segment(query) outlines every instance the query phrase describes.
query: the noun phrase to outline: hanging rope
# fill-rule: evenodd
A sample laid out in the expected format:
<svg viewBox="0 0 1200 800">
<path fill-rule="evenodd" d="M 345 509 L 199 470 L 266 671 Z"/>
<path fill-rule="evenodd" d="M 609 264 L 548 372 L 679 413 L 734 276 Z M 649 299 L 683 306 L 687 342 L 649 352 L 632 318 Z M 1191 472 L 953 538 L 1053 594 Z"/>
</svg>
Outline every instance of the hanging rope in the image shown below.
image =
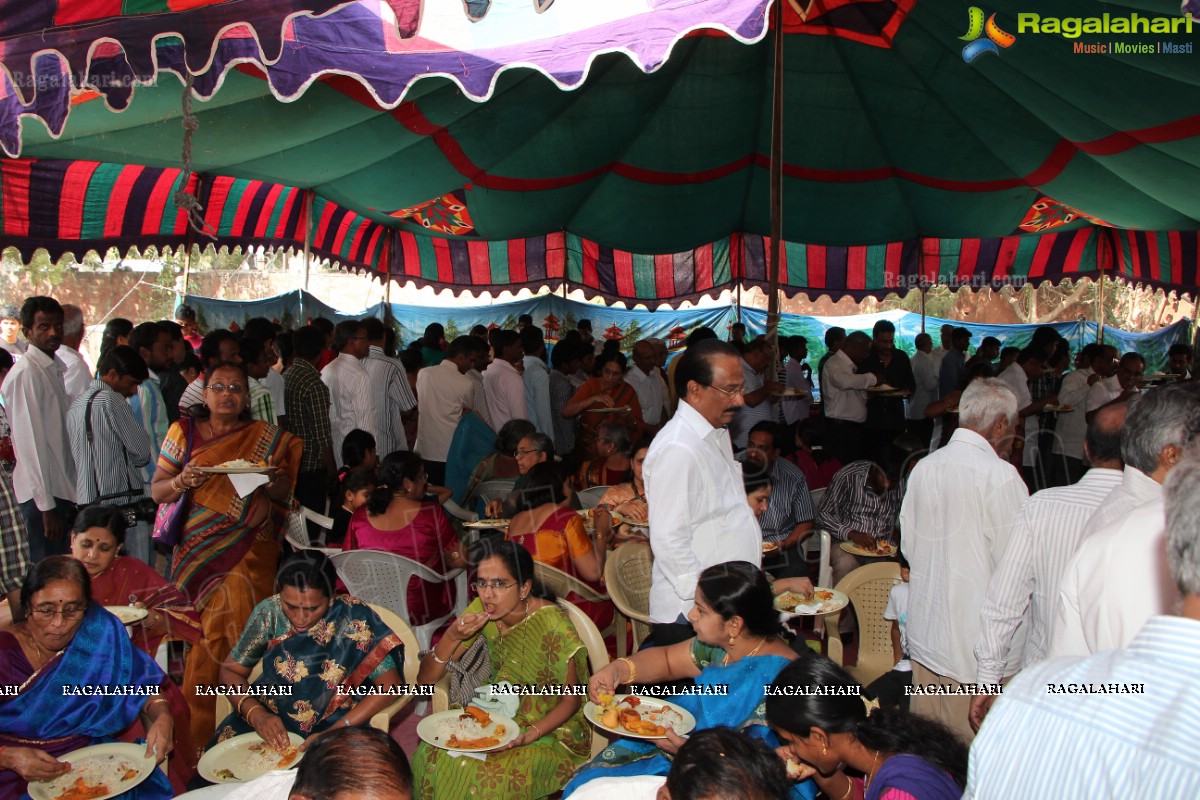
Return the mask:
<svg viewBox="0 0 1200 800">
<path fill-rule="evenodd" d="M 182 173 L 181 187 L 173 194 L 173 199 L 178 208 L 187 214 L 189 226 L 197 233 L 216 240 L 216 233 L 205 221 L 202 213 L 203 209 L 196 195 L 188 190 L 192 173 L 191 166 L 193 135 L 199 126 L 199 121 L 192 111 L 192 94 L 194 78 L 189 71 L 185 77 L 182 104 L 183 115 L 181 122 L 184 131 L 182 149 Z"/>
</svg>

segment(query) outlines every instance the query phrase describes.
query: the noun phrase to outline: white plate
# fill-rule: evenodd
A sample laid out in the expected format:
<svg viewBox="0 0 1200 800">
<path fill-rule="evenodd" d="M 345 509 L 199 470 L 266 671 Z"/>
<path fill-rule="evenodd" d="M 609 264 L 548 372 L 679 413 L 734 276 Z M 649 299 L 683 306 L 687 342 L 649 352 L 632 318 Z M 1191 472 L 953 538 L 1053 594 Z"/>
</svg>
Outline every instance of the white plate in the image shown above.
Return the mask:
<svg viewBox="0 0 1200 800">
<path fill-rule="evenodd" d="M 272 468 L 268 466 L 235 467 L 215 466 L 211 467 L 196 467 L 197 471 L 209 474 L 222 474 L 226 475 L 241 474 L 267 474 Z"/>
<path fill-rule="evenodd" d="M 770 542 L 762 542 L 762 550 L 763 554 L 773 553 L 780 549 L 780 542 L 772 541 Z"/>
<path fill-rule="evenodd" d="M 96 772 L 98 779 L 111 789 L 109 793 L 99 796 L 95 800 L 103 800 L 128 792 L 149 777 L 156 765 L 154 759 L 145 757 L 145 745 L 122 743 L 106 743 L 82 748 L 64 755 L 58 759 L 72 763 L 72 771 L 49 782 L 29 782 L 28 793 L 35 800 L 58 800 L 80 777 L 81 771 Z M 126 769 L 137 769 L 137 774 L 126 780 L 120 779 Z"/>
<path fill-rule="evenodd" d="M 635 709 L 642 713 L 642 718 L 671 729 L 678 735 L 685 735 L 694 729 L 696 725 L 695 717 L 685 709 L 673 703 L 659 699 L 638 696 L 639 703 Z M 586 719 L 599 728 L 622 737 L 649 740 L 665 739 L 666 736 L 649 736 L 632 733 L 619 725 L 615 727 L 605 726 L 601 720 L 604 712 L 604 708 L 589 700 L 585 705 L 584 712 Z M 615 695 L 614 700 L 618 705 L 627 698 L 635 695 Z M 665 712 L 666 722 L 661 720 Z"/>
<path fill-rule="evenodd" d="M 498 529 L 507 528 L 510 523 L 510 519 L 481 519 L 476 521 L 464 522 L 462 527 L 477 529 Z"/>
<path fill-rule="evenodd" d="M 485 735 L 493 735 L 499 726 L 503 726 L 505 732 L 498 737 L 500 742 L 490 747 L 473 749 L 451 748 L 447 745 L 450 735 L 446 728 L 447 724 L 457 721 L 465 712 L 459 708 L 447 711 L 435 713 L 420 720 L 417 727 L 417 734 L 421 740 L 437 748 L 457 752 L 487 752 L 501 747 L 515 739 L 521 732 L 516 722 L 510 718 L 490 712 L 491 723 L 483 729 Z"/>
<path fill-rule="evenodd" d="M 887 558 L 896 554 L 897 550 L 895 544 L 888 543 L 886 550 L 878 552 L 861 547 L 851 542 L 841 542 L 840 547 L 842 550 L 853 555 L 871 558 Z"/>
<path fill-rule="evenodd" d="M 894 387 L 888 384 L 879 384 L 866 389 L 867 392 L 877 393 L 884 392 L 894 392 L 905 391 L 897 387 Z"/>
<path fill-rule="evenodd" d="M 843 593 L 834 589 L 815 587 L 814 593 L 828 593 L 828 597 L 820 596 L 814 597 L 813 601 L 795 606 L 781 604 L 781 598 L 785 598 L 791 592 L 786 592 L 776 597 L 774 608 L 786 617 L 822 615 L 837 612 L 849 604 L 849 598 Z"/>
<path fill-rule="evenodd" d="M 1043 410 L 1047 412 L 1056 413 L 1067 413 L 1075 411 L 1075 407 L 1071 405 L 1046 405 Z"/>
<path fill-rule="evenodd" d="M 198 771 L 203 778 L 215 783 L 236 783 L 248 781 L 274 770 L 291 768 L 299 762 L 304 753 L 299 753 L 286 764 L 279 764 L 285 757 L 269 747 L 258 733 L 252 732 L 233 737 L 217 744 L 203 754 L 197 766 Z M 292 745 L 299 747 L 304 741 L 303 737 L 289 732 L 288 736 Z M 260 750 L 250 750 L 254 745 L 264 745 Z"/>
<path fill-rule="evenodd" d="M 597 408 L 588 409 L 588 412 L 593 413 L 605 414 L 610 413 L 621 413 L 630 411 L 632 407 L 625 406 L 621 407 Z"/>
<path fill-rule="evenodd" d="M 119 618 L 123 624 L 128 625 L 135 623 L 147 617 L 149 613 L 148 609 L 125 605 L 110 605 L 104 607 L 105 609 Z"/>
</svg>

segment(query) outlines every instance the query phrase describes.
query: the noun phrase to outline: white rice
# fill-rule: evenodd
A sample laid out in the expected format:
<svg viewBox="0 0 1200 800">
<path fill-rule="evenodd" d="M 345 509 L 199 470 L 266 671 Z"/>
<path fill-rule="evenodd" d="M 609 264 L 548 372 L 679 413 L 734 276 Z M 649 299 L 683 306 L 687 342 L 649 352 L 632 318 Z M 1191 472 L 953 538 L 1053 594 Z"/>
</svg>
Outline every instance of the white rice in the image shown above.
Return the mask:
<svg viewBox="0 0 1200 800">
<path fill-rule="evenodd" d="M 89 786 L 96 786 L 100 784 L 107 786 L 110 792 L 116 792 L 122 785 L 121 777 L 129 770 L 140 770 L 140 766 L 128 757 L 112 754 L 85 757 L 77 761 L 73 761 L 71 771 L 49 783 L 51 792 L 55 796 L 60 795 L 75 784 L 81 776 Z M 123 785 L 131 785 L 136 778 L 132 778 Z"/>
</svg>

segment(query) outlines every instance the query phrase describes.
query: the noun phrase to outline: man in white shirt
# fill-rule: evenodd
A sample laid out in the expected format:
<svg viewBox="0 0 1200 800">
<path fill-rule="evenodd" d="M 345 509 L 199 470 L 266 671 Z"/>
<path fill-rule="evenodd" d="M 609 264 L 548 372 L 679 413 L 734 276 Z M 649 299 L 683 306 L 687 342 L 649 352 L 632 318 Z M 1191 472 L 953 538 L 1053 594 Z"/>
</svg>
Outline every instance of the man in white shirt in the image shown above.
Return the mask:
<svg viewBox="0 0 1200 800">
<path fill-rule="evenodd" d="M 811 378 L 811 368 L 805 362 L 808 356 L 807 338 L 803 336 L 786 337 L 788 359 L 785 368 L 784 393 L 781 400 L 784 422 L 795 430 L 797 426 L 808 420 L 813 402 L 813 384 Z"/>
<path fill-rule="evenodd" d="M 1020 453 L 1014 452 L 1013 462 L 1024 471 L 1027 485 L 1034 486 L 1033 468 L 1037 458 L 1039 422 L 1038 417 L 1044 406 L 1056 400 L 1053 395 L 1033 400 L 1028 383 L 1042 374 L 1045 369 L 1042 353 L 1030 347 L 1021 351 L 1016 361 L 998 376 L 1010 389 L 1017 398 L 1020 421 L 1019 434 L 1014 442 L 1014 450 L 1021 449 Z"/>
<path fill-rule="evenodd" d="M 69 405 L 63 381 L 63 366 L 54 356 L 60 345 L 63 331 L 63 310 L 54 298 L 35 296 L 27 299 L 20 311 L 23 334 L 29 345 L 25 354 L 9 372 L 0 388 L 10 423 L 12 442 L 17 458 L 13 479 L 14 488 L 29 534 L 29 555 L 31 563 L 36 563 L 49 555 L 66 554 L 69 548 L 67 533 L 74 516 L 76 492 L 75 469 L 65 422 Z"/>
<path fill-rule="evenodd" d="M 1125 649 L 1100 653 L 1084 659 L 1055 659 L 1027 669 L 1010 684 L 991 711 L 971 749 L 968 785 L 963 797 L 993 800 L 1027 800 L 1031 798 L 1193 798 L 1200 786 L 1200 763 L 1194 755 L 1200 702 L 1195 680 L 1200 671 L 1200 465 L 1192 451 L 1166 484 L 1166 540 L 1162 553 L 1174 591 L 1184 599 L 1178 608 L 1148 619 Z M 1128 595 L 1133 584 L 1123 583 L 1108 590 Z M 1101 691 L 1078 691 L 1099 686 Z"/>
<path fill-rule="evenodd" d="M 516 365 L 523 362 L 523 349 L 519 336 L 515 331 L 498 329 L 492 332 L 491 341 L 494 357 L 492 362 L 483 373 L 483 382 L 492 423 L 497 431 L 511 419 L 528 419 L 524 380 Z"/>
<path fill-rule="evenodd" d="M 1127 352 L 1119 359 L 1114 372 L 1092 385 L 1087 396 L 1086 406 L 1088 422 L 1097 409 L 1111 402 L 1130 399 L 1140 392 L 1140 384 L 1145 368 L 1145 359 L 1136 352 Z"/>
<path fill-rule="evenodd" d="M 482 375 L 490 363 L 490 349 L 485 336 L 478 337 L 481 345 L 473 353 L 473 363 L 471 368 L 467 371 L 466 376 L 472 383 L 472 391 L 470 407 L 486 424 L 494 430 L 498 428 L 493 424 L 488 405 Z"/>
<path fill-rule="evenodd" d="M 767 375 L 773 352 L 764 338 L 759 338 L 743 346 L 742 365 L 745 385 L 744 404 L 738 408 L 730 425 L 730 435 L 735 449 L 739 452 L 746 448 L 749 432 L 758 422 L 776 422 L 778 412 L 772 396 L 782 392 L 783 386 Z"/>
<path fill-rule="evenodd" d="M 1046 657 L 1063 572 L 1086 532 L 1087 520 L 1113 488 L 1120 484 L 1123 466 L 1120 443 L 1126 412 L 1125 404 L 1112 404 L 1101 411 L 1088 429 L 1084 447 L 1092 467 L 1076 484 L 1038 491 L 1022 505 L 1015 518 L 1012 537 L 1007 550 L 991 580 L 981 613 L 981 635 L 974 651 L 978 662 L 977 683 L 990 686 L 1001 682 L 1008 665 L 1030 666 Z M 970 721 L 976 731 L 995 698 L 995 694 L 972 697 Z M 1024 620 L 1024 654 L 1020 653 L 1017 633 Z"/>
<path fill-rule="evenodd" d="M 858 374 L 857 365 L 863 363 L 870 355 L 871 339 L 865 332 L 855 331 L 848 334 L 837 353 L 830 357 L 822 372 L 822 396 L 825 415 L 830 426 L 827 440 L 836 457 L 845 465 L 864 457 L 863 424 L 867 417 L 866 389 L 881 383 L 881 376 L 870 373 Z"/>
<path fill-rule="evenodd" d="M 1131 402 L 1122 439 L 1122 451 L 1127 473 L 1134 469 L 1141 475 L 1137 482 L 1123 483 L 1107 496 L 1101 509 L 1090 519 L 1085 535 L 1065 570 L 1059 592 L 1049 651 L 1051 657 L 1082 655 L 1126 646 L 1149 617 L 1170 612 L 1179 598 L 1165 570 L 1164 551 L 1165 523 L 1161 485 L 1181 458 L 1185 449 L 1200 433 L 1200 385 L 1160 386 Z M 1100 514 L 1114 504 L 1116 514 Z M 1148 495 L 1152 499 L 1138 503 Z"/>
<path fill-rule="evenodd" d="M 374 409 L 376 414 L 375 433 L 377 446 L 376 451 L 381 459 L 394 452 L 410 450 L 404 429 L 404 421 L 412 416 L 416 408 L 416 401 L 403 365 L 385 354 L 386 328 L 382 321 L 373 316 L 363 320 L 369 343 L 369 352 L 363 363 L 369 378 L 370 393 L 374 400 Z"/>
<path fill-rule="evenodd" d="M 546 362 L 546 351 L 543 331 L 532 324 L 524 328 L 519 335 L 524 355 L 522 363 L 524 368 L 522 377 L 525 395 L 527 419 L 533 423 L 537 431 L 553 438 L 554 428 L 550 403 L 550 380 L 549 367 Z"/>
<path fill-rule="evenodd" d="M 81 308 L 77 305 L 67 304 L 63 306 L 64 318 L 62 343 L 54 356 L 65 365 L 64 384 L 68 400 L 72 401 L 86 391 L 92 380 L 91 370 L 79 350 L 85 331 L 84 316 Z"/>
<path fill-rule="evenodd" d="M 363 362 L 369 351 L 369 342 L 365 327 L 361 322 L 352 320 L 339 323 L 335 326 L 333 348 L 339 355 L 322 369 L 321 376 L 330 393 L 330 416 L 334 457 L 338 467 L 343 465 L 342 444 L 349 431 L 359 429 L 376 436 L 376 398 L 371 398 L 369 377 Z"/>
<path fill-rule="evenodd" d="M 275 323 L 263 317 L 248 319 L 243 328 L 243 334 L 259 339 L 263 344 L 263 348 L 273 360 L 269 369 L 260 381 L 271 394 L 271 405 L 277 424 L 281 427 L 286 426 L 286 386 L 281 372 L 274 369 L 279 362 L 279 354 L 276 344 L 278 329 Z M 380 450 L 381 456 L 387 452 Z"/>
<path fill-rule="evenodd" d="M 1075 369 L 1063 378 L 1059 392 L 1059 404 L 1073 407 L 1075 411 L 1060 415 L 1056 422 L 1053 448 L 1054 480 L 1056 485 L 1063 486 L 1075 483 L 1082 477 L 1086 468 L 1083 461 L 1085 432 L 1087 428 L 1086 411 L 1086 399 L 1092 384 L 1101 379 L 1092 366 L 1100 358 L 1104 348 L 1092 342 L 1081 349 L 1075 358 Z"/>
<path fill-rule="evenodd" d="M 1016 512 L 1029 493 L 1016 468 L 1007 462 L 1018 411 L 1016 396 L 999 379 L 980 379 L 969 384 L 959 402 L 959 426 L 946 445 L 920 461 L 909 477 L 900 515 L 901 547 L 911 567 L 911 599 L 908 634 L 915 684 L 938 684 L 952 687 L 975 682 L 977 665 L 973 649 L 980 636 L 980 613 L 989 581 L 1007 549 Z M 974 736 L 968 721 L 969 695 L 915 695 L 911 711 L 939 720 L 968 741 Z"/>
<path fill-rule="evenodd" d="M 646 433 L 651 435 L 657 432 L 665 422 L 667 396 L 665 390 L 665 386 L 656 364 L 656 351 L 654 346 L 649 340 L 641 340 L 634 345 L 632 352 L 633 367 L 626 372 L 625 380 L 636 392 L 646 427 Z"/>
<path fill-rule="evenodd" d="M 940 362 L 932 354 L 932 337 L 926 333 L 921 333 L 914 339 L 916 350 L 911 360 L 911 364 L 915 385 L 913 393 L 907 404 L 908 429 L 918 436 L 924 446 L 928 446 L 932 435 L 933 420 L 925 417 L 925 409 L 938 398 L 938 377 L 937 366 Z"/>
<path fill-rule="evenodd" d="M 471 410 L 473 384 L 465 375 L 475 364 L 479 351 L 486 353 L 486 343 L 471 336 L 460 336 L 452 342 L 443 361 L 437 365 L 421 369 L 417 376 L 418 432 L 415 449 L 424 460 L 429 482 L 435 485 L 444 485 L 447 455 L 457 426 L 463 414 Z"/>
<path fill-rule="evenodd" d="M 692 635 L 684 617 L 693 605 L 697 578 L 705 567 L 740 559 L 760 566 L 762 538 L 755 517 L 746 500 L 741 466 L 734 460 L 728 432 L 724 429 L 742 403 L 743 379 L 740 355 L 732 345 L 710 338 L 691 346 L 679 359 L 674 378 L 680 401 L 676 413 L 653 440 L 642 470 L 646 486 L 654 561 L 649 601 L 654 641 L 664 645 Z"/>
</svg>

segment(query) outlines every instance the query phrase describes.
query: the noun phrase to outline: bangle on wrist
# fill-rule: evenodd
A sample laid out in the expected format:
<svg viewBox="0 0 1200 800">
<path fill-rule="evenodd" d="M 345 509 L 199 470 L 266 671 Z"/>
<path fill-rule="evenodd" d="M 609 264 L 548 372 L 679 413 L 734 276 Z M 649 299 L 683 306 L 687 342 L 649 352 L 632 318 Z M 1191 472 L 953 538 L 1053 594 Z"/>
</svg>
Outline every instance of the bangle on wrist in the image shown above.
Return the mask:
<svg viewBox="0 0 1200 800">
<path fill-rule="evenodd" d="M 847 800 L 852 796 L 853 792 L 853 780 L 848 776 L 843 773 L 843 776 L 846 777 L 848 784 L 847 789 L 845 793 L 839 797 L 839 800 Z"/>
<path fill-rule="evenodd" d="M 436 663 L 440 665 L 444 665 L 447 663 L 448 659 L 445 660 L 440 658 L 437 654 L 435 649 L 431 648 L 428 653 L 433 659 Z"/>
<path fill-rule="evenodd" d="M 627 685 L 632 684 L 636 677 L 636 668 L 633 662 L 628 658 L 623 657 L 616 660 L 622 662 L 626 665 L 629 671 L 629 677 L 623 682 Z"/>
<path fill-rule="evenodd" d="M 540 739 L 543 735 L 542 733 L 535 723 L 530 723 L 529 726 L 536 734 L 536 738 Z"/>
<path fill-rule="evenodd" d="M 260 705 L 256 705 L 250 709 L 248 715 L 244 719 L 247 723 L 253 726 L 251 721 L 252 717 L 254 711 L 264 709 L 264 706 Z"/>
<path fill-rule="evenodd" d="M 242 707 L 245 703 L 251 697 L 248 695 L 244 695 L 238 702 L 235 706 L 235 712 L 240 716 L 242 716 Z"/>
</svg>

